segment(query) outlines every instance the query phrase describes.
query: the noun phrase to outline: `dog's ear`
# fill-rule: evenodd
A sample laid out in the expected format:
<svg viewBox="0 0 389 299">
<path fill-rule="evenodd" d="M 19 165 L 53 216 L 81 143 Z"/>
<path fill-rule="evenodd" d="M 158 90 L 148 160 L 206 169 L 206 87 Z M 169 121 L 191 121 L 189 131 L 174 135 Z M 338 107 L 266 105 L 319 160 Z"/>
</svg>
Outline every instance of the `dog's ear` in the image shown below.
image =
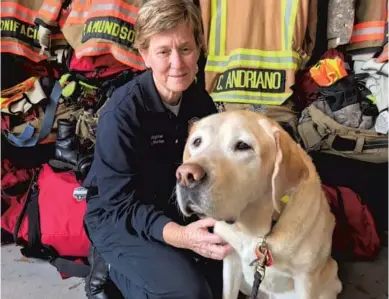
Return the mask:
<svg viewBox="0 0 389 299">
<path fill-rule="evenodd" d="M 191 118 L 188 122 L 188 130 L 189 136 L 192 132 L 193 133 L 195 127 L 196 121 L 197 123 L 200 119 L 196 117 Z"/>
<path fill-rule="evenodd" d="M 281 207 L 280 202 L 278 197 L 280 192 L 277 192 L 277 187 L 280 185 L 276 183 L 281 179 L 278 178 L 280 174 L 280 169 L 283 158 L 283 149 L 281 145 L 280 138 L 280 131 L 278 130 L 274 130 L 273 136 L 275 141 L 276 149 L 276 154 L 273 173 L 271 179 L 272 195 L 272 199 L 275 210 L 279 213 L 281 212 Z"/>
<path fill-rule="evenodd" d="M 272 199 L 275 210 L 280 214 L 281 208 L 281 198 L 286 195 L 288 195 L 288 191 L 298 186 L 305 175 L 309 171 L 303 160 L 297 146 L 288 133 L 273 121 L 261 117 L 259 120 L 259 124 L 268 136 L 274 141 L 276 153 L 273 172 L 271 177 Z"/>
<path fill-rule="evenodd" d="M 289 190 L 296 188 L 300 183 L 302 179 L 306 176 L 308 169 L 300 154 L 297 146 L 287 133 L 283 130 L 273 125 L 272 131 L 276 149 L 276 155 L 274 164 L 274 168 L 271 180 L 272 190 L 272 199 L 275 210 L 279 213 L 281 212 L 281 198 L 287 194 Z"/>
</svg>

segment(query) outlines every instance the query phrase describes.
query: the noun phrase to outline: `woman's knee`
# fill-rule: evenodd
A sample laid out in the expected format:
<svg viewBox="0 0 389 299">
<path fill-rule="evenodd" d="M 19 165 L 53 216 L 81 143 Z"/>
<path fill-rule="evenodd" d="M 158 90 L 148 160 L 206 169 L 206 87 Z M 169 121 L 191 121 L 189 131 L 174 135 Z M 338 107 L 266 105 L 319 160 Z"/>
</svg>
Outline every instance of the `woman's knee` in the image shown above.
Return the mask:
<svg viewBox="0 0 389 299">
<path fill-rule="evenodd" d="M 172 299 L 212 299 L 213 297 L 210 287 L 204 274 L 197 268 L 195 263 L 180 261 L 183 263 L 172 263 L 168 276 L 163 277 L 159 277 L 158 281 L 154 280 L 155 283 L 150 282 L 146 288 L 147 292 L 155 296 L 155 298 Z M 165 272 L 162 269 L 161 272 Z"/>
<path fill-rule="evenodd" d="M 193 259 L 193 257 L 185 252 L 160 244 L 146 242 L 138 240 L 139 245 L 131 248 L 124 247 L 120 248 L 112 247 L 110 252 L 104 259 L 111 264 L 111 268 L 120 273 L 122 278 L 120 282 L 122 290 L 128 288 L 128 293 L 134 290 L 147 292 L 145 298 L 194 299 L 212 299 L 212 292 L 203 271 Z M 134 298 L 142 298 L 140 296 Z"/>
<path fill-rule="evenodd" d="M 111 267 L 110 274 L 113 281 L 120 290 L 125 298 L 150 299 L 213 299 L 211 290 L 204 276 L 194 270 L 192 273 L 181 273 L 180 280 L 173 276 L 161 281 L 157 284 L 151 280 L 142 284 L 135 283 L 131 278 L 125 276 Z M 181 279 L 185 277 L 185 281 Z"/>
<path fill-rule="evenodd" d="M 177 287 L 181 288 L 180 289 L 180 296 L 174 297 L 166 297 L 166 299 L 169 298 L 174 298 L 179 299 L 183 298 L 190 299 L 211 299 L 213 298 L 211 290 L 209 285 L 207 281 L 204 276 L 203 276 L 199 274 L 197 276 L 190 280 L 185 284 Z"/>
</svg>

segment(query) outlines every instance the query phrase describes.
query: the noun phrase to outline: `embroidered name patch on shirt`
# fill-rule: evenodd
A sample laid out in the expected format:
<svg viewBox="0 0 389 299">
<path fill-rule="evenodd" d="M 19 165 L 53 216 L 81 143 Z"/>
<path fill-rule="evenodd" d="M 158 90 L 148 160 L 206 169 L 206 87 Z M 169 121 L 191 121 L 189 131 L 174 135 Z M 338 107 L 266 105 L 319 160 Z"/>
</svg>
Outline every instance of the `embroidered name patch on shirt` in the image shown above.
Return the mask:
<svg viewBox="0 0 389 299">
<path fill-rule="evenodd" d="M 151 138 L 151 146 L 153 146 L 159 144 L 164 144 L 165 142 L 164 136 L 161 134 L 155 134 L 157 135 L 152 135 Z"/>
</svg>

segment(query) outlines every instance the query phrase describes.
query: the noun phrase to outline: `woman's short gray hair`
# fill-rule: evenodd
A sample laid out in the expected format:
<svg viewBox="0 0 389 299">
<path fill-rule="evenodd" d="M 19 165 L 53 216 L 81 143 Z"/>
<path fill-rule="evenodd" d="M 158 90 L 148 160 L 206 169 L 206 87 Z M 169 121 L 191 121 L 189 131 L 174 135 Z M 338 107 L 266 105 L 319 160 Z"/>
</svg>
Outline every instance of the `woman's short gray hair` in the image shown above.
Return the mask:
<svg viewBox="0 0 389 299">
<path fill-rule="evenodd" d="M 201 18 L 201 14 L 199 8 L 194 4 L 192 0 L 148 0 L 141 8 L 138 13 L 138 15 L 134 25 L 136 34 L 134 45 L 135 48 L 140 49 L 147 49 L 149 46 L 150 38 L 154 35 L 166 30 L 174 28 L 180 24 L 188 22 L 192 27 L 196 43 L 199 49 L 203 47 L 203 36 Z"/>
</svg>

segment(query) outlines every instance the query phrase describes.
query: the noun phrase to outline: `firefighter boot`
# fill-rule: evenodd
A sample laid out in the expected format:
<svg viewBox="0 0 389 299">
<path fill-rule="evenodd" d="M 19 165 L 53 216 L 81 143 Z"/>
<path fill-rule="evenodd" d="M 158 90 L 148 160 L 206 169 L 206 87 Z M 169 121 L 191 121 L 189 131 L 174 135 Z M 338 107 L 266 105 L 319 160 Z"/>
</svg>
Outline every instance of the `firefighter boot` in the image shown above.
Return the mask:
<svg viewBox="0 0 389 299">
<path fill-rule="evenodd" d="M 94 246 L 91 246 L 89 251 L 88 258 L 91 268 L 90 272 L 85 281 L 85 288 L 86 294 L 88 299 L 121 299 L 124 297 L 122 295 L 111 279 L 109 277 L 109 270 L 108 266 L 103 259 L 99 254 Z"/>
<path fill-rule="evenodd" d="M 76 121 L 72 120 L 64 119 L 60 119 L 57 121 L 58 127 L 57 137 L 56 140 L 54 158 L 49 161 L 49 164 L 54 168 L 64 170 L 72 170 L 76 172 L 81 178 L 85 178 L 86 175 L 90 167 L 93 157 L 92 155 L 84 153 L 82 149 L 78 138 L 75 133 L 76 127 Z"/>
</svg>

